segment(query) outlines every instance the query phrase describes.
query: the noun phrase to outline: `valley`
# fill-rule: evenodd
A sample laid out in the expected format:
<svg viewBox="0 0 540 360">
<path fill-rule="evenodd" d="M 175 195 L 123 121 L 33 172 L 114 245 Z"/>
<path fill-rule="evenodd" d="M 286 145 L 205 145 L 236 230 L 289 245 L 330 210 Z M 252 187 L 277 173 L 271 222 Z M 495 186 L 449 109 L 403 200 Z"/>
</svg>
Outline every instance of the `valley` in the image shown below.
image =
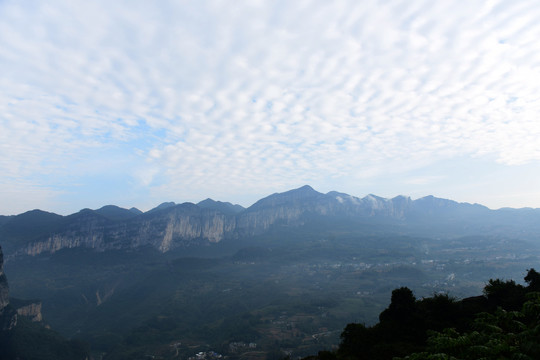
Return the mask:
<svg viewBox="0 0 540 360">
<path fill-rule="evenodd" d="M 443 292 L 461 298 L 479 294 L 487 279 L 500 276 L 521 279 L 526 269 L 538 266 L 540 252 L 527 244 L 480 237 L 457 239 L 447 243 L 437 240 L 397 237 L 338 238 L 332 235 L 313 240 L 258 238 L 258 246 L 220 249 L 232 253 L 225 256 L 176 257 L 173 253 L 166 256 L 150 248 L 127 252 L 123 251 L 97 253 L 82 249 L 65 249 L 54 254 L 29 257 L 8 264 L 6 271 L 10 278 L 13 297 L 42 299 L 44 321 L 66 336 L 88 341 L 94 351 L 108 359 L 141 358 L 148 354 L 165 358 L 187 358 L 201 352 L 213 352 L 234 358 L 252 358 L 254 352 L 265 358 L 285 353 L 295 357 L 308 355 L 337 345 L 342 330 L 348 322 L 375 324 L 378 315 L 388 304 L 391 291 L 399 286 L 409 286 L 419 298 Z"/>
<path fill-rule="evenodd" d="M 530 209 L 493 211 L 483 207 L 433 198 L 412 201 L 402 198 L 389 200 L 371 196 L 363 200 L 338 193 L 321 194 L 308 187 L 271 195 L 247 209 L 207 199 L 199 204 L 166 204 L 146 213 L 112 207 L 84 211 L 67 217 L 36 211 L 1 219 L 0 244 L 5 250 L 5 272 L 9 280 L 11 297 L 17 299 L 37 299 L 41 302 L 43 322 L 67 338 L 89 343 L 94 359 L 193 358 L 274 359 L 303 357 L 338 346 L 343 328 L 350 322 L 376 324 L 379 313 L 388 306 L 392 290 L 407 285 L 418 299 L 442 293 L 459 299 L 479 295 L 489 278 L 522 279 L 528 268 L 539 267 L 538 213 Z"/>
</svg>

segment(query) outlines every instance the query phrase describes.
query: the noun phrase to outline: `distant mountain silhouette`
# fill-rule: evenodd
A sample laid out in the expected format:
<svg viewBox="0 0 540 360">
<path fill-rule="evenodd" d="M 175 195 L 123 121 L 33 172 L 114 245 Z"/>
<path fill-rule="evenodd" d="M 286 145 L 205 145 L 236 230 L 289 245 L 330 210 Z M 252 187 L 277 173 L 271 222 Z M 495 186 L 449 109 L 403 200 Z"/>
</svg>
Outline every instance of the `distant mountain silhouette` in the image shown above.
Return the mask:
<svg viewBox="0 0 540 360">
<path fill-rule="evenodd" d="M 334 191 L 323 194 L 306 185 L 299 188 L 270 195 L 245 208 L 239 205 L 207 199 L 197 204 L 166 202 L 144 213 L 133 208 L 128 210 L 112 205 L 108 205 L 96 210 L 86 209 L 68 216 L 63 216 L 38 210 L 33 210 L 16 216 L 0 217 L 0 242 L 8 255 L 20 254 L 34 255 L 45 252 L 54 252 L 63 248 L 84 247 L 102 251 L 110 249 L 127 249 L 150 245 L 163 252 L 188 246 L 204 245 L 241 238 L 245 239 L 271 231 L 289 231 L 292 227 L 299 231 L 312 231 L 316 228 L 326 231 L 353 230 L 357 233 L 399 234 L 447 238 L 472 235 L 496 235 L 527 239 L 540 237 L 540 209 L 509 209 L 491 210 L 483 205 L 464 203 L 428 196 L 416 200 L 403 196 L 387 199 L 371 194 L 361 198 Z"/>
<path fill-rule="evenodd" d="M 234 205 L 230 202 L 226 202 L 216 201 L 209 198 L 196 204 L 200 207 L 206 209 L 218 210 L 226 214 L 236 214 L 241 212 L 246 209 L 239 205 Z"/>
<path fill-rule="evenodd" d="M 104 216 L 109 219 L 114 220 L 125 220 L 131 218 L 140 214 L 140 210 L 133 208 L 129 210 L 113 205 L 108 205 L 94 211 L 97 213 Z"/>
</svg>

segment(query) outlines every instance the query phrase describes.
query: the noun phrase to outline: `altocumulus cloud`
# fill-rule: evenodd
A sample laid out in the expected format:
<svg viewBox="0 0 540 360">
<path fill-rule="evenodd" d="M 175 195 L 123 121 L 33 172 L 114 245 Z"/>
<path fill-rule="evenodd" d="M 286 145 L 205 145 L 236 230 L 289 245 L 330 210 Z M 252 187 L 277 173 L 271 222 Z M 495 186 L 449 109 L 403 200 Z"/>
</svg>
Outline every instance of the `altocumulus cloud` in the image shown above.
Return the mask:
<svg viewBox="0 0 540 360">
<path fill-rule="evenodd" d="M 534 1 L 251 1 L 243 3 L 220 1 L 151 2 L 143 1 L 5 2 L 0 2 L 0 146 L 1 196 L 5 203 L 17 202 L 23 210 L 36 205 L 52 208 L 52 202 L 99 188 L 89 185 L 90 180 L 122 193 L 119 201 L 151 205 L 155 199 L 198 200 L 207 196 L 248 202 L 270 192 L 307 183 L 326 189 L 355 190 L 354 184 L 381 176 L 397 176 L 453 158 L 489 158 L 503 165 L 535 164 L 540 160 L 540 95 L 540 6 Z M 422 183 L 441 175 L 421 175 Z M 102 204 L 112 200 L 94 196 Z M 69 211 L 89 205 L 78 203 Z M 14 205 L 1 210 L 13 212 Z"/>
</svg>

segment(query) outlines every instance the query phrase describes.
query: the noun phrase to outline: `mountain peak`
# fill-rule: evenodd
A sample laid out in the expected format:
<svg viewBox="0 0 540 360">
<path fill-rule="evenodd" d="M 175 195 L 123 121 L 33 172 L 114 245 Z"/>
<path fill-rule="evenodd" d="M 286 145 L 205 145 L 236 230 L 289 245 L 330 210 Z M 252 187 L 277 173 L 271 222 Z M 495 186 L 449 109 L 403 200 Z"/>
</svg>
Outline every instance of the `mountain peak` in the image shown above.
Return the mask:
<svg viewBox="0 0 540 360">
<path fill-rule="evenodd" d="M 373 194 L 368 194 L 362 199 L 371 203 L 382 203 L 387 202 L 390 200 Z"/>
<path fill-rule="evenodd" d="M 274 194 L 260 200 L 247 209 L 227 202 L 216 201 L 209 198 L 196 204 L 190 203 L 176 204 L 172 202 L 164 203 L 149 211 L 150 215 L 137 216 L 138 211 L 128 210 L 111 204 L 96 210 L 84 209 L 77 213 L 65 217 L 37 210 L 10 217 L 0 217 L 0 236 L 4 250 L 9 254 L 20 253 L 35 255 L 45 252 L 55 252 L 62 248 L 89 247 L 99 250 L 132 248 L 150 244 L 160 251 L 196 244 L 218 242 L 226 238 L 236 238 L 261 234 L 273 227 L 278 228 L 310 226 L 314 224 L 321 226 L 321 219 L 328 227 L 337 226 L 367 227 L 375 232 L 393 232 L 419 234 L 425 233 L 440 236 L 474 235 L 478 231 L 484 232 L 495 224 L 492 234 L 514 234 L 519 231 L 520 236 L 538 236 L 540 232 L 540 210 L 526 209 L 492 211 L 480 205 L 474 205 L 428 196 L 413 201 L 410 197 L 400 195 L 389 199 L 370 194 L 360 198 L 334 191 L 324 194 L 317 191 L 307 184 L 296 189 Z"/>
<path fill-rule="evenodd" d="M 210 198 L 208 198 L 196 204 L 201 208 L 206 209 L 218 210 L 226 214 L 236 214 L 244 210 L 243 206 L 233 204 L 229 202 L 216 201 Z"/>
<path fill-rule="evenodd" d="M 250 209 L 258 208 L 262 207 L 282 205 L 308 199 L 314 199 L 319 197 L 326 196 L 323 194 L 318 192 L 308 185 L 305 185 L 299 188 L 280 193 L 275 193 L 267 197 L 260 200 L 251 206 Z"/>
<path fill-rule="evenodd" d="M 95 210 L 95 212 L 108 218 L 115 221 L 128 219 L 138 215 L 137 213 L 130 210 L 119 207 L 115 205 L 107 205 Z"/>
<path fill-rule="evenodd" d="M 432 195 L 429 195 L 415 200 L 415 203 L 420 204 L 429 204 L 430 206 L 445 207 L 453 206 L 457 206 L 460 204 L 457 202 L 452 200 L 440 198 L 436 197 Z"/>
<path fill-rule="evenodd" d="M 143 214 L 143 212 L 137 208 L 136 207 L 132 207 L 128 210 L 137 215 Z"/>
<path fill-rule="evenodd" d="M 175 202 L 164 202 L 162 203 L 156 207 L 146 212 L 149 213 L 150 213 L 162 210 L 176 206 Z"/>
<path fill-rule="evenodd" d="M 323 195 L 323 194 L 318 192 L 308 185 L 304 185 L 304 186 L 281 193 L 275 194 L 273 195 L 294 196 L 300 198 L 316 196 Z"/>
</svg>

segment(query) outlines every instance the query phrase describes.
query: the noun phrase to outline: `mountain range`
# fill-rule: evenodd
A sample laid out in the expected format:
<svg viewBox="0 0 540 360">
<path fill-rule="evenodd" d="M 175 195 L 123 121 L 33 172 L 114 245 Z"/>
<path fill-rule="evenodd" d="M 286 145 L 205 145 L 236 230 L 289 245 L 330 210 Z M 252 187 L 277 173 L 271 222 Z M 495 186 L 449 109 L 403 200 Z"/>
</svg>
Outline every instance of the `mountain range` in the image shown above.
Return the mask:
<svg viewBox="0 0 540 360">
<path fill-rule="evenodd" d="M 89 248 L 101 251 L 116 249 L 131 249 L 149 245 L 162 252 L 197 246 L 205 246 L 237 239 L 249 239 L 260 235 L 288 230 L 336 232 L 345 229 L 365 234 L 376 234 L 385 233 L 446 238 L 473 235 L 486 235 L 510 237 L 525 239 L 536 239 L 540 237 L 540 209 L 523 208 L 517 209 L 506 208 L 493 210 L 478 204 L 460 203 L 455 201 L 429 196 L 414 200 L 404 195 L 389 199 L 371 195 L 361 198 L 338 192 L 320 193 L 307 185 L 297 189 L 270 195 L 245 208 L 239 205 L 207 199 L 197 204 L 166 202 L 144 213 L 135 208 L 127 209 L 109 205 L 96 210 L 84 209 L 67 217 L 40 210 L 34 210 L 12 216 L 0 216 L 0 241 L 6 256 L 35 255 L 42 253 L 52 253 L 65 248 Z"/>
</svg>

